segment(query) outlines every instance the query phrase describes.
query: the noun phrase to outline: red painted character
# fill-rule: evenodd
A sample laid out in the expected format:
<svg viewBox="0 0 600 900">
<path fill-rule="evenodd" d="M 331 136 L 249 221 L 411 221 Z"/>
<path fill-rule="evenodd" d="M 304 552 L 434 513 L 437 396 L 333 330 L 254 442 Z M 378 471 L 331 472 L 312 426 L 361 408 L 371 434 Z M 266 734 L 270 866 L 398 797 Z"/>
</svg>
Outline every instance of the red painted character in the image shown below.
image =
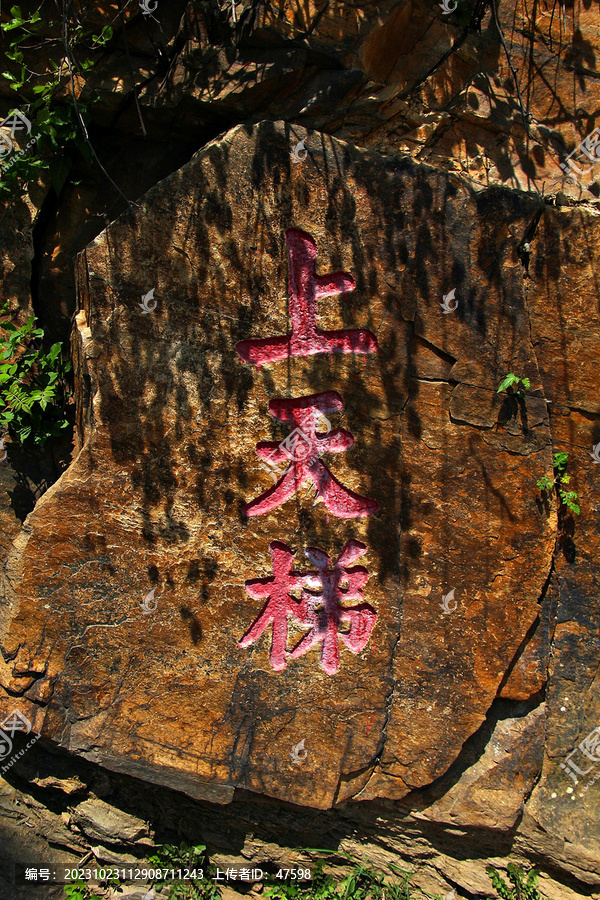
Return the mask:
<svg viewBox="0 0 600 900">
<path fill-rule="evenodd" d="M 261 612 L 250 628 L 238 643 L 242 647 L 246 647 L 258 640 L 269 624 L 272 624 L 272 637 L 270 655 L 271 666 L 277 671 L 285 669 L 286 665 L 288 622 L 288 617 L 304 619 L 305 610 L 301 608 L 302 603 L 291 596 L 292 591 L 300 591 L 304 583 L 304 576 L 292 571 L 295 555 L 285 543 L 274 540 L 269 548 L 272 559 L 272 567 L 273 575 L 267 578 L 247 580 L 244 587 L 251 598 L 267 600 Z"/>
<path fill-rule="evenodd" d="M 273 573 L 272 577 L 245 581 L 246 592 L 255 599 L 268 599 L 260 614 L 240 641 L 239 646 L 246 647 L 256 642 L 271 623 L 272 627 L 270 665 L 278 672 L 286 667 L 287 660 L 302 656 L 318 643 L 321 643 L 321 667 L 328 674 L 333 675 L 338 671 L 340 659 L 339 639 L 354 653 L 358 653 L 366 646 L 377 617 L 376 612 L 366 603 L 351 607 L 342 606 L 341 600 L 361 599 L 364 586 L 369 576 L 367 569 L 361 566 L 352 568 L 347 566 L 366 552 L 366 546 L 359 541 L 349 540 L 332 566 L 329 556 L 318 548 L 307 548 L 306 554 L 318 570 L 302 574 L 292 571 L 294 554 L 285 543 L 277 541 L 270 544 Z M 309 630 L 290 653 L 287 649 L 288 621 L 290 617 L 302 626 L 311 626 Z M 341 623 L 349 623 L 349 631 L 340 632 Z M 298 601 L 290 594 L 301 590 L 301 596 Z"/>
<path fill-rule="evenodd" d="M 306 554 L 317 569 L 317 573 L 309 573 L 306 587 L 318 589 L 316 594 L 310 594 L 303 590 L 302 597 L 308 608 L 307 620 L 312 625 L 310 630 L 289 654 L 290 659 L 295 659 L 309 651 L 315 644 L 321 643 L 321 668 L 331 676 L 338 671 L 340 660 L 340 640 L 356 655 L 366 646 L 377 616 L 372 607 L 365 603 L 352 607 L 343 606 L 341 600 L 362 599 L 363 589 L 369 577 L 367 569 L 361 566 L 346 568 L 367 551 L 366 545 L 354 539 L 347 542 L 332 567 L 329 555 L 317 548 L 307 548 Z M 340 631 L 341 623 L 349 623 L 349 630 L 345 633 Z"/>
<path fill-rule="evenodd" d="M 308 480 L 313 482 L 318 496 L 322 498 L 327 509 L 338 518 L 353 518 L 366 516 L 376 512 L 379 507 L 376 501 L 364 497 L 343 486 L 331 473 L 320 458 L 322 453 L 340 453 L 350 448 L 355 443 L 352 434 L 344 429 L 334 429 L 325 434 L 319 434 L 316 429 L 322 414 L 338 412 L 343 409 L 343 400 L 337 392 L 329 391 L 301 398 L 279 399 L 271 400 L 268 411 L 276 418 L 296 426 L 283 442 L 263 441 L 256 445 L 257 454 L 262 459 L 269 460 L 271 465 L 291 459 L 291 465 L 272 487 L 243 507 L 242 512 L 247 516 L 261 515 L 274 509 L 284 503 Z"/>
<path fill-rule="evenodd" d="M 236 345 L 237 352 L 243 360 L 260 368 L 264 364 L 286 359 L 292 356 L 308 356 L 320 353 L 357 353 L 364 354 L 374 352 L 378 347 L 376 337 L 367 329 L 353 329 L 322 331 L 317 326 L 318 311 L 317 302 L 319 298 L 355 290 L 355 281 L 349 273 L 337 272 L 324 275 L 316 275 L 317 245 L 311 235 L 299 229 L 291 228 L 285 232 L 289 258 L 288 296 L 289 311 L 292 327 L 291 333 L 267 338 L 245 340 Z"/>
</svg>

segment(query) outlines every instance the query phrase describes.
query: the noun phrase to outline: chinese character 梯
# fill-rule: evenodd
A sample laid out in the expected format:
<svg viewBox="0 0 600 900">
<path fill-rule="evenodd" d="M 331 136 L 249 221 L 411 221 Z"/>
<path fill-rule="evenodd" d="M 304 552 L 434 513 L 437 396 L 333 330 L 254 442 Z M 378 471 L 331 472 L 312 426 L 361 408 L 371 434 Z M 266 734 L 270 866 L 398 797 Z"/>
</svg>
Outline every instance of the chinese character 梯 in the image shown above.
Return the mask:
<svg viewBox="0 0 600 900">
<path fill-rule="evenodd" d="M 341 601 L 362 599 L 363 589 L 369 577 L 368 570 L 361 566 L 349 568 L 351 564 L 367 551 L 366 545 L 353 539 L 348 541 L 333 564 L 325 552 L 317 548 L 307 548 L 306 554 L 317 570 L 302 574 L 293 570 L 294 552 L 283 542 L 275 541 L 270 544 L 273 574 L 266 578 L 248 580 L 245 585 L 247 593 L 255 599 L 267 600 L 261 611 L 238 645 L 245 648 L 256 642 L 270 624 L 272 628 L 270 664 L 278 672 L 286 667 L 288 659 L 295 659 L 305 654 L 317 644 L 321 644 L 320 665 L 327 674 L 332 675 L 338 671 L 340 660 L 340 641 L 354 653 L 359 653 L 367 644 L 377 616 L 372 607 L 365 603 L 347 607 Z M 292 650 L 287 649 L 289 618 L 298 625 L 309 629 Z M 341 631 L 341 624 L 350 626 L 347 631 Z"/>
</svg>

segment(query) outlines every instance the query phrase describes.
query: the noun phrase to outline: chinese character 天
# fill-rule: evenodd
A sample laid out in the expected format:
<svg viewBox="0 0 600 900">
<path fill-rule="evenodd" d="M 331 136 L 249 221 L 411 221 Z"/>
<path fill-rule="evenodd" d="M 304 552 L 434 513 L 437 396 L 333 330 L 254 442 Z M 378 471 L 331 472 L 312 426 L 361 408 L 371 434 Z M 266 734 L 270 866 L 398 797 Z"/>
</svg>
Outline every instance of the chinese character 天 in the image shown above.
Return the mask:
<svg viewBox="0 0 600 900">
<path fill-rule="evenodd" d="M 308 480 L 312 481 L 318 495 L 332 514 L 340 518 L 352 518 L 366 516 L 376 512 L 379 507 L 377 502 L 357 494 L 340 483 L 331 473 L 319 456 L 323 453 L 341 453 L 353 446 L 354 439 L 351 433 L 343 429 L 335 429 L 324 435 L 316 431 L 320 414 L 339 412 L 343 407 L 343 401 L 340 395 L 332 391 L 301 398 L 279 399 L 271 400 L 268 411 L 276 418 L 295 426 L 286 442 L 261 441 L 256 446 L 256 452 L 261 459 L 268 460 L 271 466 L 291 459 L 290 465 L 276 483 L 257 498 L 246 504 L 241 511 L 248 516 L 261 515 L 274 509 L 290 498 Z"/>
</svg>

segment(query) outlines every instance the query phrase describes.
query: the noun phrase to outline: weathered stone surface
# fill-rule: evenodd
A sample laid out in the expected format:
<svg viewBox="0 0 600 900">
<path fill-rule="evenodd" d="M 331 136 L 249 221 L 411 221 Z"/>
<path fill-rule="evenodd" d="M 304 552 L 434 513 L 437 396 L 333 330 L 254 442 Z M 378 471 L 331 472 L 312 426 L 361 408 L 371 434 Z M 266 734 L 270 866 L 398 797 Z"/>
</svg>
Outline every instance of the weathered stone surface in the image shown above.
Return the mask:
<svg viewBox="0 0 600 900">
<path fill-rule="evenodd" d="M 600 784 L 592 781 L 600 769 L 600 762 L 591 762 L 578 750 L 572 760 L 581 768 L 593 770 L 576 785 L 563 768 L 567 755 L 600 725 L 600 701 L 597 686 L 597 662 L 600 649 L 600 613 L 598 595 L 598 559 L 600 554 L 598 465 L 593 460 L 592 449 L 600 440 L 600 384 L 594 373 L 600 353 L 597 275 L 600 259 L 597 219 L 550 208 L 541 220 L 532 248 L 527 297 L 545 394 L 551 399 L 551 421 L 554 449 L 569 452 L 568 471 L 580 496 L 581 515 L 567 517 L 559 531 L 555 559 L 554 603 L 557 608 L 546 692 L 547 710 L 545 757 L 541 778 L 525 808 L 522 830 L 524 848 L 542 847 L 568 871 L 591 884 L 598 884 L 599 808 L 597 800 Z"/>
<path fill-rule="evenodd" d="M 81 454 L 38 504 L 6 568 L 2 680 L 45 736 L 96 762 L 223 803 L 237 786 L 321 808 L 348 798 L 400 797 L 442 775 L 482 722 L 521 643 L 535 620 L 553 546 L 552 520 L 539 513 L 531 483 L 550 463 L 549 424 L 529 332 L 515 235 L 521 235 L 540 206 L 524 196 L 517 205 L 499 191 L 477 197 L 462 183 L 406 160 L 385 160 L 321 136 L 319 147 L 299 166 L 290 161 L 290 149 L 305 133 L 268 123 L 236 129 L 148 193 L 135 214 L 121 217 L 88 248 L 79 262 L 81 379 L 90 377 L 91 415 Z M 236 646 L 262 607 L 244 592 L 244 581 L 270 574 L 269 541 L 282 540 L 294 548 L 321 547 L 334 559 L 350 539 L 364 542 L 369 576 L 362 599 L 378 614 L 370 643 L 356 656 L 343 649 L 338 673 L 329 678 L 320 667 L 318 647 L 277 672 L 269 667 L 268 634 L 248 649 Z M 274 397 L 298 397 L 337 390 L 344 401 L 343 417 L 331 414 L 333 428 L 343 424 L 356 438 L 352 449 L 325 460 L 342 484 L 380 504 L 378 515 L 341 520 L 314 503 L 311 491 L 262 516 L 243 517 L 242 507 L 272 484 L 256 463 L 255 444 L 266 438 L 284 439 L 290 429 L 270 424 L 267 407 Z M 378 336 L 376 353 L 299 357 L 267 364 L 258 372 L 236 354 L 236 343 L 286 332 L 286 227 L 309 231 L 318 245 L 317 273 L 345 270 L 356 280 L 356 291 L 319 304 L 319 328 L 363 328 Z M 520 411 L 494 393 L 500 377 L 512 369 L 532 378 L 531 394 Z M 460 307 L 450 317 L 440 311 L 441 296 L 455 286 Z M 459 608 L 447 617 L 441 609 L 442 597 L 454 587 Z M 156 310 L 144 315 L 139 299 L 154 287 Z M 289 755 L 302 738 L 308 755 L 300 766 Z M 157 608 L 146 615 L 139 603 L 153 589 Z"/>
<path fill-rule="evenodd" d="M 558 588 L 554 573 L 549 579 L 541 600 L 539 617 L 526 636 L 520 649 L 507 673 L 505 681 L 499 692 L 499 697 L 517 701 L 527 700 L 539 694 L 546 684 L 550 654 L 553 640 Z"/>
<path fill-rule="evenodd" d="M 77 778 L 62 779 L 51 776 L 43 778 L 36 778 L 32 779 L 32 784 L 42 788 L 53 788 L 59 790 L 68 795 L 75 794 L 85 790 L 86 786 Z"/>
<path fill-rule="evenodd" d="M 444 895 L 455 889 L 457 897 L 489 896 L 491 886 L 484 867 L 488 864 L 504 867 L 508 858 L 522 863 L 533 857 L 544 868 L 554 871 L 549 862 L 559 841 L 538 831 L 536 844 L 523 849 L 520 831 L 514 844 L 511 834 L 500 830 L 429 822 L 415 811 L 433 805 L 426 799 L 441 782 L 396 804 L 387 801 L 343 804 L 334 811 L 312 810 L 241 793 L 226 807 L 194 801 L 175 792 L 122 775 L 103 772 L 97 766 L 73 755 L 47 754 L 38 742 L 18 764 L 21 787 L 26 783 L 27 771 L 55 771 L 63 777 L 75 777 L 111 798 L 109 803 L 146 821 L 153 821 L 161 839 L 179 842 L 183 834 L 190 843 L 209 843 L 213 863 L 220 866 L 255 866 L 270 860 L 275 866 L 312 865 L 324 854 L 314 855 L 302 848 L 307 845 L 330 849 L 335 873 L 347 874 L 349 862 L 336 851 L 340 851 L 389 873 L 389 863 L 415 873 L 411 881 L 416 896 L 421 889 L 431 895 Z M 11 847 L 36 833 L 25 825 L 26 821 L 51 837 L 52 845 L 45 851 L 38 840 L 20 857 L 33 863 L 47 857 L 58 858 L 55 847 L 74 847 L 84 838 L 67 828 L 71 815 L 65 811 L 74 801 L 56 790 L 48 789 L 48 810 L 37 800 L 33 803 L 27 791 L 11 789 L 0 778 L 0 803 L 3 813 L 3 833 Z M 558 877 L 542 876 L 542 896 L 554 900 L 571 900 L 583 896 L 597 897 L 597 891 L 563 871 Z M 116 864 L 120 858 L 131 864 L 131 856 L 102 845 L 92 844 L 97 860 Z M 574 872 L 577 864 L 586 869 L 585 860 L 572 858 L 568 867 Z M 148 848 L 131 848 L 141 859 L 147 859 Z M 84 857 L 88 844 L 80 844 L 83 848 L 71 864 Z M 40 790 L 35 796 L 46 799 Z M 9 897 L 22 897 L 14 891 Z"/>
<path fill-rule="evenodd" d="M 281 118 L 378 151 L 410 154 L 462 175 L 481 187 L 500 184 L 553 196 L 560 191 L 577 201 L 598 199 L 599 165 L 574 182 L 564 175 L 559 164 L 593 130 L 600 94 L 596 3 L 581 3 L 561 15 L 554 4 L 532 6 L 522 1 L 496 3 L 498 22 L 517 77 L 529 131 L 527 135 L 513 75 L 489 3 L 458 3 L 458 13 L 445 16 L 439 4 L 423 0 L 368 2 L 357 5 L 335 2 L 239 4 L 235 23 L 229 1 L 218 4 L 187 4 L 176 39 L 177 21 L 171 10 L 160 13 L 158 23 L 131 22 L 127 34 L 137 51 L 130 62 L 120 46 L 91 74 L 85 91 L 101 96 L 98 112 L 108 122 L 115 113 L 133 134 L 139 133 L 138 111 L 132 103 L 123 112 L 122 95 L 131 91 L 133 82 L 143 85 L 138 98 L 148 130 L 156 137 L 163 135 L 166 122 L 170 132 L 184 137 L 191 128 L 201 135 L 216 125 L 248 117 Z M 165 79 L 153 77 L 148 51 L 150 35 L 174 61 Z"/>
<path fill-rule="evenodd" d="M 74 808 L 72 814 L 72 821 L 90 840 L 100 840 L 109 844 L 145 844 L 151 847 L 153 843 L 147 823 L 129 814 L 124 812 L 97 798 L 92 798 L 84 801 Z"/>
<path fill-rule="evenodd" d="M 94 30 L 110 22 L 120 32 L 78 84 L 83 99 L 94 99 L 93 114 L 97 125 L 137 136 L 148 134 L 155 141 L 196 139 L 199 145 L 236 121 L 250 117 L 286 120 L 374 150 L 412 155 L 459 174 L 480 186 L 501 185 L 533 191 L 546 198 L 561 193 L 578 202 L 597 202 L 599 165 L 574 182 L 561 172 L 560 163 L 594 128 L 600 93 L 598 62 L 598 11 L 596 2 L 577 3 L 560 11 L 555 3 L 532 6 L 522 0 L 496 2 L 498 22 L 518 81 L 524 112 L 490 3 L 459 0 L 457 13 L 445 15 L 439 3 L 422 0 L 353 3 L 325 2 L 273 4 L 264 2 L 238 3 L 235 22 L 230 1 L 197 3 L 174 0 L 160 5 L 154 16 L 143 16 L 136 6 L 119 9 L 113 2 L 86 9 L 86 25 Z M 0 88 L 6 106 L 14 101 L 7 81 Z M 43 74 L 49 63 L 42 53 L 33 69 Z M 35 2 L 22 2 L 25 13 L 35 10 Z M 60 62 L 60 44 L 51 51 L 56 63 Z M 120 169 L 117 160 L 111 159 L 111 172 Z M 53 293 L 57 287 L 49 278 L 47 288 Z"/>
<path fill-rule="evenodd" d="M 466 0 L 448 17 L 435 2 L 237 4 L 234 24 L 230 2 L 168 2 L 151 18 L 127 6 L 121 27 L 116 3 L 96 4 L 85 24 L 99 30 L 110 21 L 118 34 L 79 88 L 84 99 L 100 95 L 92 110 L 94 144 L 111 176 L 131 200 L 188 159 L 191 152 L 248 115 L 290 122 L 275 163 L 266 138 L 251 150 L 251 185 L 237 152 L 218 168 L 216 147 L 183 202 L 168 182 L 158 187 L 163 221 L 147 200 L 120 252 L 104 235 L 88 258 L 110 246 L 88 298 L 86 265 L 80 278 L 82 307 L 74 334 L 80 459 L 45 507 L 42 501 L 19 537 L 20 520 L 50 483 L 45 471 L 30 472 L 25 497 L 22 466 L 0 469 L 0 552 L 17 540 L 7 575 L 21 605 L 7 640 L 16 660 L 0 658 L 2 682 L 12 686 L 6 712 L 19 705 L 51 738 L 101 764 L 51 754 L 39 772 L 40 744 L 17 764 L 38 800 L 0 784 L 2 851 L 32 864 L 81 839 L 53 812 L 80 800 L 62 791 L 86 766 L 97 773 L 88 789 L 113 805 L 123 775 L 103 773 L 102 764 L 143 778 L 140 808 L 121 797 L 120 806 L 147 820 L 146 795 L 158 796 L 153 820 L 178 832 L 185 801 L 187 835 L 223 849 L 215 858 L 289 861 L 292 846 L 336 847 L 375 864 L 418 868 L 417 885 L 431 894 L 488 895 L 485 864 L 528 859 L 560 875 L 542 877 L 542 896 L 559 900 L 590 894 L 600 883 L 595 769 L 576 786 L 560 764 L 598 724 L 597 474 L 589 452 L 600 440 L 598 380 L 597 218 L 573 206 L 596 197 L 592 175 L 573 185 L 557 165 L 595 125 L 598 91 L 598 4 L 495 4 L 531 120 L 527 139 L 511 74 L 488 4 L 480 4 L 481 26 L 465 31 Z M 373 485 L 399 495 L 400 539 L 382 539 L 381 520 L 341 522 L 344 539 L 355 524 L 370 548 L 365 596 L 380 616 L 359 659 L 343 648 L 340 672 L 331 679 L 319 669 L 317 648 L 279 674 L 268 667 L 269 633 L 242 652 L 235 645 L 261 607 L 243 591 L 243 580 L 269 574 L 267 528 L 233 571 L 215 568 L 220 556 L 237 552 L 229 514 L 272 484 L 254 456 L 255 442 L 288 434 L 266 412 L 269 398 L 319 391 L 331 375 L 346 403 L 341 421 L 357 440 L 350 452 L 325 458 L 341 481 L 370 496 Z M 236 341 L 287 330 L 287 255 L 282 233 L 291 223 L 307 229 L 319 242 L 318 272 L 342 268 L 362 279 L 353 294 L 320 300 L 320 327 L 364 327 L 397 341 L 361 363 L 292 360 L 288 381 L 229 358 Z M 125 206 L 104 177 L 100 190 L 85 182 L 45 201 L 33 251 L 30 228 L 46 188 L 22 228 L 8 205 L 7 265 L 15 304 L 28 307 L 31 277 L 49 327 L 63 334 L 74 307 L 72 257 Z M 501 184 L 533 193 L 484 191 L 452 219 L 453 202 L 426 205 L 458 182 L 396 157 L 398 179 L 420 179 L 399 200 L 369 153 L 356 180 L 357 153 L 321 137 L 320 131 L 373 150 L 417 156 L 479 188 Z M 555 502 L 530 509 L 533 528 L 509 518 L 537 497 L 536 482 L 556 450 L 568 450 L 572 487 L 581 493 L 582 516 L 557 522 Z M 277 517 L 299 554 L 310 541 L 336 555 L 338 523 L 306 497 L 302 515 Z M 524 704 L 537 725 L 545 698 L 546 744 L 541 777 L 529 797 L 540 763 L 539 733 L 531 728 L 503 767 L 490 757 L 493 743 Z M 339 734 L 313 740 L 313 714 L 298 720 L 295 699 L 325 709 L 351 747 L 317 768 Z M 533 378 L 524 410 L 494 397 L 499 376 L 512 368 Z M 209 326 L 199 342 L 181 318 L 194 322 L 209 293 L 213 308 L 223 303 L 219 341 Z M 488 553 L 493 534 L 482 513 L 489 495 L 500 541 L 510 542 L 509 573 Z M 131 309 L 153 285 L 167 298 L 137 331 Z M 458 312 L 443 317 L 437 304 L 465 271 L 478 283 L 457 288 Z M 179 240 L 191 207 L 210 251 L 191 251 L 192 239 Z M 239 615 L 225 650 L 217 612 L 228 602 Z M 347 659 L 354 664 L 351 701 L 327 694 L 329 683 L 348 679 Z M 472 496 L 481 442 L 506 465 L 483 457 L 485 488 Z M 237 410 L 237 376 L 245 377 L 258 413 Z M 230 805 L 223 810 L 169 793 L 160 783 Z M 278 782 L 284 801 L 337 806 L 332 812 L 264 800 Z M 306 132 L 307 162 L 285 168 L 290 149 Z M 277 689 L 301 668 L 306 694 Z M 401 617 L 394 654 L 378 635 Z M 215 739 L 207 756 L 198 741 L 219 729 L 238 743 Z M 278 746 L 271 709 L 280 705 L 287 716 Z M 138 603 L 154 587 L 158 608 L 144 617 Z M 234 499 L 222 514 L 217 484 L 225 480 Z M 288 754 L 302 736 L 309 756 L 299 765 Z M 501 634 L 497 678 L 489 677 L 491 650 Z M 391 485 L 370 464 L 378 445 Z M 203 532 L 205 511 L 216 498 L 215 528 Z M 359 683 L 367 659 L 384 678 Z M 440 603 L 453 587 L 458 607 L 444 616 Z M 237 324 L 226 318 L 241 300 L 250 313 Z M 99 861 L 128 857 L 94 843 Z M 16 101 L 4 78 L 0 87 L 6 113 Z M 363 383 L 370 393 L 348 403 L 346 391 Z M 230 697 L 229 718 L 205 723 Z M 208 439 L 193 423 L 196 411 L 213 429 Z M 519 580 L 501 623 L 496 608 Z M 508 649 L 514 602 L 523 610 Z M 434 308 L 446 334 L 428 333 Z M 127 396 L 134 376 L 149 389 Z M 388 330 L 381 311 L 388 302 L 394 313 Z M 238 258 L 222 249 L 233 234 Z M 405 567 L 389 575 L 387 557 Z M 43 51 L 32 69 L 46 71 Z M 457 692 L 464 672 L 476 675 Z M 193 548 L 189 571 L 180 561 Z"/>
<path fill-rule="evenodd" d="M 425 819 L 467 827 L 495 828 L 509 832 L 518 822 L 523 808 L 523 798 L 530 794 L 541 768 L 544 737 L 545 708 L 543 704 L 527 715 L 518 718 L 501 720 L 494 730 L 482 756 L 462 774 L 460 780 L 421 814 Z"/>
</svg>

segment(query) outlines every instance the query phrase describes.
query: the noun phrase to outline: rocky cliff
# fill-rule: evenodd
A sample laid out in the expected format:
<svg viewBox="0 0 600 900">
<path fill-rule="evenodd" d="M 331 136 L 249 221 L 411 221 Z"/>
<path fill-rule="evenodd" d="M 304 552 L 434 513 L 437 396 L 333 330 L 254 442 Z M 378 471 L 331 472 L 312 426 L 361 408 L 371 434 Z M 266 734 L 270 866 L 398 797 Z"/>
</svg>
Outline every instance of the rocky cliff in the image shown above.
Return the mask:
<svg viewBox="0 0 600 900">
<path fill-rule="evenodd" d="M 599 5 L 453 0 L 449 3 L 159 3 L 96 6 L 78 13 L 89 32 L 112 29 L 89 67 L 80 67 L 69 40 L 70 12 L 48 9 L 34 57 L 40 85 L 57 64 L 67 68 L 54 102 L 72 106 L 86 155 L 68 157 L 68 175 L 56 179 L 57 165 L 4 203 L 2 290 L 16 324 L 32 312 L 73 358 L 74 439 L 37 452 L 10 440 L 1 465 L 0 718 L 15 750 L 29 733 L 42 736 L 0 779 L 4 858 L 23 863 L 88 855 L 107 863 L 145 859 L 153 845 L 175 835 L 208 844 L 216 862 L 305 863 L 316 846 L 341 866 L 341 853 L 414 870 L 413 885 L 428 893 L 489 896 L 488 864 L 535 863 L 542 869 L 541 892 L 551 899 L 591 896 L 599 890 L 600 702 L 596 688 L 600 625 L 597 568 L 600 454 L 598 183 L 600 163 Z M 7 116 L 15 107 L 7 84 L 0 95 Z M 509 372 L 520 380 L 498 391 Z"/>
</svg>

